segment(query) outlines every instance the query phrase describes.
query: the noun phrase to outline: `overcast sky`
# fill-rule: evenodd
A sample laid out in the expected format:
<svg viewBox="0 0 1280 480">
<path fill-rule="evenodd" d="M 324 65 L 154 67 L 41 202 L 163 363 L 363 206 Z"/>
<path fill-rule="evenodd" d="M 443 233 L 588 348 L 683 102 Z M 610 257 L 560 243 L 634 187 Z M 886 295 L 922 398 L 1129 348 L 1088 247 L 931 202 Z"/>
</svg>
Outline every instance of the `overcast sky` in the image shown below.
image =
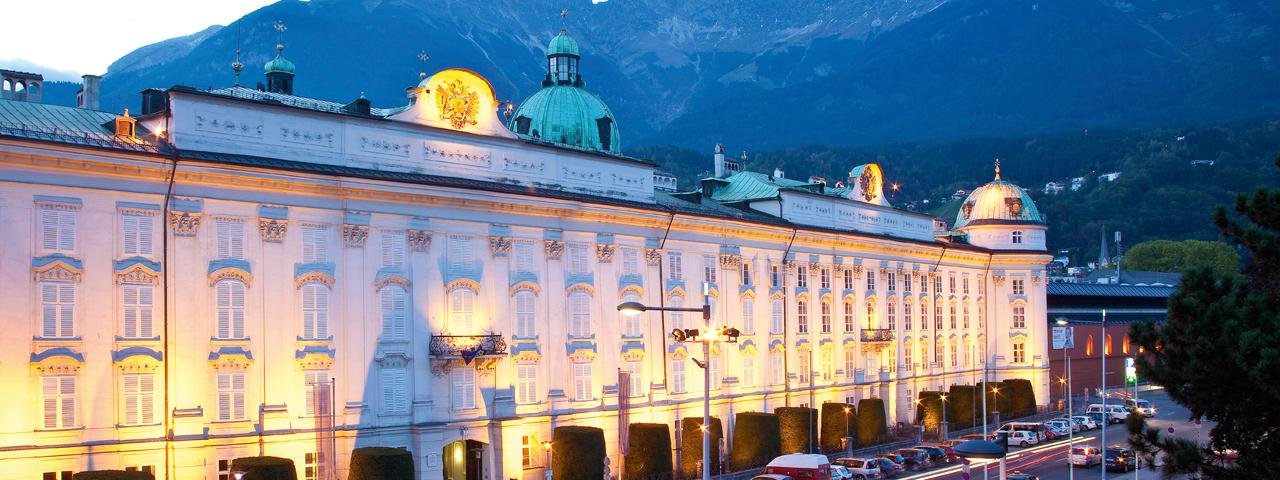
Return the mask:
<svg viewBox="0 0 1280 480">
<path fill-rule="evenodd" d="M 226 25 L 250 12 L 276 0 L 21 0 L 4 7 L 0 17 L 0 32 L 4 32 L 4 41 L 0 42 L 0 67 L 43 74 L 47 80 L 78 80 L 81 74 L 104 74 L 110 63 L 139 47 L 167 39 L 197 32 L 211 25 Z M 16 14 L 16 5 L 20 5 L 24 13 Z"/>
</svg>

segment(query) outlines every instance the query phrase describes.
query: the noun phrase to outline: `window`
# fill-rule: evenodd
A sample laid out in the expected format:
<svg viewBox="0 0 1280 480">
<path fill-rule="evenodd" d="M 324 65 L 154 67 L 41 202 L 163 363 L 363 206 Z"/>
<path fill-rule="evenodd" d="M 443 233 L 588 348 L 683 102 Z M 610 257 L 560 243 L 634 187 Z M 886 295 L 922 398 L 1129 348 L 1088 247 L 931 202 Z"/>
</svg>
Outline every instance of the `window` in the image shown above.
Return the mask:
<svg viewBox="0 0 1280 480">
<path fill-rule="evenodd" d="M 810 363 L 811 361 L 811 352 L 801 352 L 798 356 L 798 366 L 799 382 L 801 383 L 808 384 L 811 380 L 812 368 Z"/>
<path fill-rule="evenodd" d="M 740 267 L 741 279 L 741 286 L 752 286 L 750 263 L 748 262 L 743 262 Z"/>
<path fill-rule="evenodd" d="M 780 276 L 780 267 L 777 265 L 771 265 L 770 270 L 770 281 L 771 287 L 776 288 L 780 286 L 781 277 Z"/>
<path fill-rule="evenodd" d="M 927 302 L 922 301 L 920 305 L 920 330 L 928 330 L 928 310 L 929 308 Z"/>
<path fill-rule="evenodd" d="M 1011 281 L 1012 285 L 1012 291 L 1014 295 L 1024 295 L 1025 291 L 1024 280 L 1019 279 L 1015 279 Z"/>
<path fill-rule="evenodd" d="M 889 292 L 893 292 L 896 291 L 897 286 L 896 277 L 896 273 L 890 272 L 885 275 L 887 275 L 886 285 Z"/>
<path fill-rule="evenodd" d="M 912 330 L 912 304 L 909 299 L 904 302 L 904 319 L 903 326 L 904 324 L 904 329 L 909 331 Z"/>
<path fill-rule="evenodd" d="M 875 328 L 876 323 L 875 319 L 876 315 L 875 306 L 874 302 L 870 300 L 866 302 L 865 309 L 865 326 L 864 328 L 869 330 Z"/>
<path fill-rule="evenodd" d="M 457 270 L 471 270 L 473 263 L 473 258 L 472 237 L 464 235 L 449 235 L 447 238 L 447 257 L 449 268 Z"/>
<path fill-rule="evenodd" d="M 1085 352 L 1086 356 L 1093 356 L 1093 347 L 1094 339 L 1092 334 L 1088 335 L 1085 347 Z"/>
<path fill-rule="evenodd" d="M 74 253 L 76 245 L 76 233 L 75 228 L 77 211 L 51 208 L 41 208 L 39 212 L 41 228 L 41 249 L 47 252 Z"/>
<path fill-rule="evenodd" d="M 1122 338 L 1122 354 L 1128 354 L 1130 349 L 1130 342 L 1129 338 L 1126 333 Z"/>
<path fill-rule="evenodd" d="M 593 373 L 592 363 L 575 363 L 573 366 L 573 376 L 574 394 L 573 399 L 576 401 L 585 401 L 593 399 L 594 392 L 592 387 Z"/>
<path fill-rule="evenodd" d="M 944 353 L 946 348 L 946 344 L 944 340 L 940 340 L 934 343 L 934 361 L 935 365 L 939 367 L 943 365 L 944 357 Z"/>
<path fill-rule="evenodd" d="M 868 268 L 866 272 L 866 283 L 867 291 L 876 291 L 876 278 L 875 274 L 874 269 Z"/>
<path fill-rule="evenodd" d="M 844 371 L 846 379 L 851 381 L 855 380 L 856 368 L 856 359 L 857 355 L 856 351 L 850 348 L 846 348 L 843 350 L 844 356 Z"/>
<path fill-rule="evenodd" d="M 154 216 L 145 214 L 122 214 L 121 219 L 121 229 L 122 251 L 125 256 L 149 256 L 154 254 L 153 241 L 153 234 Z"/>
<path fill-rule="evenodd" d="M 745 355 L 741 357 L 739 362 L 742 373 L 742 375 L 739 382 L 742 387 L 754 387 L 756 373 L 755 371 L 754 356 Z"/>
<path fill-rule="evenodd" d="M 896 372 L 897 369 L 896 358 L 897 353 L 896 348 L 890 348 L 886 349 L 888 361 L 888 372 Z"/>
<path fill-rule="evenodd" d="M 322 456 L 319 452 L 306 452 L 304 456 L 304 480 L 319 480 L 328 477 L 321 474 L 324 464 L 321 460 Z"/>
<path fill-rule="evenodd" d="M 639 275 L 639 251 L 635 249 L 622 249 L 623 269 L 623 275 Z"/>
<path fill-rule="evenodd" d="M 1025 343 L 1021 341 L 1017 341 L 1012 344 L 1012 359 L 1013 363 L 1021 363 L 1025 362 Z"/>
<path fill-rule="evenodd" d="M 779 334 L 783 333 L 784 319 L 784 305 L 782 299 L 773 299 L 771 302 L 771 317 L 770 334 Z"/>
<path fill-rule="evenodd" d="M 219 459 L 217 462 L 218 476 L 218 480 L 233 480 L 234 478 L 230 472 L 232 460 L 230 459 Z"/>
<path fill-rule="evenodd" d="M 532 338 L 536 337 L 536 331 L 535 320 L 536 318 L 535 307 L 536 296 L 530 290 L 520 290 L 514 295 L 516 326 L 516 336 L 522 338 Z M 629 295 L 624 301 L 633 301 Z M 632 317 L 627 317 L 629 327 L 631 325 L 630 321 Z"/>
<path fill-rule="evenodd" d="M 681 394 L 686 392 L 685 377 L 686 370 L 685 367 L 685 360 L 681 359 L 673 359 L 671 362 L 671 372 L 672 370 L 670 391 L 674 394 Z"/>
<path fill-rule="evenodd" d="M 948 292 L 952 294 L 956 293 L 956 279 L 954 275 L 950 275 L 948 283 Z"/>
<path fill-rule="evenodd" d="M 748 298 L 742 300 L 742 310 L 741 314 L 742 322 L 742 332 L 748 334 L 752 334 L 755 332 L 754 325 L 754 299 Z"/>
<path fill-rule="evenodd" d="M 957 306 L 953 303 L 949 305 L 949 324 L 951 329 L 957 328 Z"/>
<path fill-rule="evenodd" d="M 797 268 L 797 287 L 802 288 L 807 287 L 807 267 L 803 265 L 799 265 Z"/>
<path fill-rule="evenodd" d="M 933 280 L 933 287 L 935 295 L 940 294 L 942 290 L 942 280 L 941 275 L 935 274 Z"/>
<path fill-rule="evenodd" d="M 1104 350 L 1104 355 L 1113 355 L 1112 346 L 1112 335 L 1108 333 L 1105 337 Z"/>
<path fill-rule="evenodd" d="M 42 323 L 40 336 L 46 338 L 74 338 L 74 316 L 76 289 L 76 284 L 64 282 L 41 282 L 40 286 L 41 302 L 41 315 Z"/>
<path fill-rule="evenodd" d="M 986 346 L 985 342 L 980 344 L 979 349 L 979 364 L 985 364 L 987 359 L 986 352 Z"/>
<path fill-rule="evenodd" d="M 146 425 L 155 423 L 154 412 L 154 374 L 146 373 L 142 374 L 124 374 L 121 378 L 122 382 L 121 389 L 124 398 L 122 403 L 124 408 L 123 423 L 127 425 Z"/>
<path fill-rule="evenodd" d="M 62 471 L 58 472 L 57 471 L 53 472 L 44 472 L 42 476 L 42 480 L 73 480 L 74 471 Z"/>
<path fill-rule="evenodd" d="M 844 331 L 848 333 L 854 332 L 857 330 L 855 320 L 855 312 L 853 302 L 849 301 L 845 301 L 843 304 L 843 311 Z"/>
<path fill-rule="evenodd" d="M 324 339 L 329 337 L 328 328 L 329 324 L 328 319 L 329 308 L 328 304 L 329 296 L 329 290 L 326 285 L 315 283 L 304 284 L 301 290 L 302 302 L 303 332 L 301 336 L 305 339 Z"/>
<path fill-rule="evenodd" d="M 962 278 L 962 293 L 967 296 L 970 292 L 969 285 L 969 278 L 967 274 Z"/>
<path fill-rule="evenodd" d="M 1021 306 L 1014 306 L 1012 309 L 1012 328 L 1026 328 L 1025 321 L 1025 307 Z"/>
<path fill-rule="evenodd" d="M 531 468 L 535 466 L 535 445 L 539 445 L 535 436 L 531 435 L 521 435 L 521 460 L 523 468 Z"/>
<path fill-rule="evenodd" d="M 807 303 L 804 299 L 797 302 L 797 325 L 798 333 L 805 334 L 803 333 L 808 333 L 808 320 Z"/>
<path fill-rule="evenodd" d="M 920 283 L 920 293 L 928 293 L 928 276 L 923 274 L 919 275 Z"/>
<path fill-rule="evenodd" d="M 532 404 L 537 403 L 537 371 L 538 365 L 532 364 L 518 364 L 516 367 L 516 402 L 519 404 Z"/>
<path fill-rule="evenodd" d="M 984 326 L 984 313 L 985 309 L 983 305 L 980 304 L 977 309 L 977 319 L 978 327 L 981 328 Z"/>
<path fill-rule="evenodd" d="M 76 377 L 71 375 L 51 375 L 42 377 L 43 403 L 43 428 L 50 429 L 72 428 L 77 426 L 76 389 Z"/>
<path fill-rule="evenodd" d="M 904 364 L 909 371 L 913 369 L 913 362 L 914 342 L 908 341 L 904 344 L 903 351 L 903 358 Z"/>
<path fill-rule="evenodd" d="M 216 298 L 217 331 L 216 338 L 221 340 L 245 338 L 245 284 L 237 280 L 222 280 L 217 283 L 215 288 Z"/>
<path fill-rule="evenodd" d="M 886 303 L 887 313 L 887 321 L 888 323 L 887 328 L 892 331 L 896 330 L 896 301 L 892 299 Z"/>
<path fill-rule="evenodd" d="M 1023 236 L 1021 231 L 1013 231 L 1011 234 L 1011 243 L 1016 244 L 1021 244 L 1023 240 Z"/>
<path fill-rule="evenodd" d="M 828 334 L 832 332 L 832 321 L 831 306 L 830 302 L 824 301 L 820 305 L 821 323 L 821 333 Z"/>
<path fill-rule="evenodd" d="M 717 284 L 717 266 L 715 257 L 707 256 L 703 256 L 703 279 L 704 283 Z"/>
<path fill-rule="evenodd" d="M 240 372 L 217 373 L 217 421 L 226 421 L 241 420 L 245 418 L 245 373 Z"/>
<path fill-rule="evenodd" d="M 304 372 L 305 412 L 305 416 L 315 416 L 319 414 L 325 414 L 332 413 L 332 401 L 330 394 L 329 372 L 322 370 L 309 370 Z"/>
<path fill-rule="evenodd" d="M 566 255 L 568 260 L 567 267 L 568 274 L 586 274 L 590 273 L 590 267 L 588 261 L 588 249 L 587 245 L 579 243 L 572 243 L 567 245 L 566 250 Z"/>
<path fill-rule="evenodd" d="M 784 354 L 782 353 L 771 352 L 769 356 L 770 358 L 770 377 L 773 385 L 780 385 L 784 384 L 786 374 L 785 371 L 785 361 Z"/>
<path fill-rule="evenodd" d="M 396 285 L 388 285 L 379 290 L 381 307 L 382 323 L 382 336 L 384 340 L 402 340 L 407 339 L 407 325 L 406 321 L 407 309 L 407 293 L 403 287 Z"/>
<path fill-rule="evenodd" d="M 952 367 L 958 367 L 958 355 L 959 345 L 958 340 L 953 339 L 951 342 L 950 351 L 950 361 Z"/>
<path fill-rule="evenodd" d="M 934 306 L 935 320 L 935 330 L 941 330 L 943 327 L 943 308 L 940 301 L 936 302 Z"/>
<path fill-rule="evenodd" d="M 244 259 L 244 228 L 243 223 L 237 220 L 225 219 L 219 219 L 215 223 L 216 248 L 217 258 L 222 259 Z"/>
<path fill-rule="evenodd" d="M 820 288 L 825 289 L 830 289 L 831 279 L 831 270 L 827 267 L 823 267 L 820 271 Z"/>
<path fill-rule="evenodd" d="M 329 261 L 328 250 L 328 228 L 324 226 L 314 225 L 304 225 L 301 230 L 302 232 L 302 263 L 325 262 Z"/>
<path fill-rule="evenodd" d="M 454 410 L 463 410 L 476 408 L 475 395 L 475 369 L 464 366 L 460 368 L 455 368 L 451 370 L 453 388 L 452 395 L 452 405 Z"/>
<path fill-rule="evenodd" d="M 405 232 L 401 231 L 381 231 L 381 267 L 401 271 L 405 270 L 406 242 Z"/>
<path fill-rule="evenodd" d="M 846 268 L 843 272 L 843 281 L 845 290 L 854 290 L 854 272 L 850 269 Z"/>
<path fill-rule="evenodd" d="M 590 296 L 583 292 L 575 292 L 569 296 L 570 321 L 569 330 L 569 335 L 573 337 L 589 337 L 591 333 Z"/>
<path fill-rule="evenodd" d="M 684 321 L 684 312 L 674 311 L 673 312 L 669 312 L 673 328 L 680 329 L 685 328 Z M 670 304 L 672 308 L 683 308 L 684 304 L 683 296 L 672 296 L 670 299 Z"/>
<path fill-rule="evenodd" d="M 972 358 L 974 351 L 974 345 L 973 340 L 967 340 L 967 346 L 965 352 L 964 365 L 968 366 L 972 365 Z"/>
<path fill-rule="evenodd" d="M 383 413 L 390 414 L 405 414 L 410 412 L 410 403 L 408 389 L 408 369 L 401 367 L 383 367 L 380 372 L 383 400 Z M 452 370 L 456 372 L 468 369 L 463 367 Z M 454 400 L 457 401 L 458 392 L 454 392 Z M 455 380 L 455 388 L 458 386 Z"/>
<path fill-rule="evenodd" d="M 643 373 L 641 361 L 627 361 L 623 363 L 622 371 L 627 374 L 628 395 L 631 397 L 639 397 L 644 395 L 643 384 Z"/>
<path fill-rule="evenodd" d="M 474 318 L 474 306 L 475 292 L 467 288 L 457 288 L 450 293 L 450 316 L 449 321 L 450 333 L 457 335 L 465 335 L 470 334 L 475 331 Z"/>
<path fill-rule="evenodd" d="M 667 256 L 668 260 L 667 278 L 670 280 L 674 280 L 679 281 L 683 280 L 682 261 L 681 254 L 677 252 L 668 252 Z"/>
<path fill-rule="evenodd" d="M 705 387 L 710 390 L 720 390 L 722 377 L 721 375 L 722 369 L 722 362 L 720 356 L 712 354 L 709 358 L 708 367 L 709 384 Z"/>
<path fill-rule="evenodd" d="M 528 240 L 519 240 L 514 243 L 514 271 L 520 273 L 531 273 L 535 271 L 534 264 L 534 258 L 535 246 L 533 242 Z M 634 273 L 635 265 L 635 251 L 624 251 L 624 274 L 629 273 Z M 628 253 L 630 253 L 631 271 L 625 269 Z"/>
<path fill-rule="evenodd" d="M 820 356 L 821 366 L 822 380 L 828 382 L 832 381 L 834 377 L 834 363 L 832 349 L 823 349 Z"/>
<path fill-rule="evenodd" d="M 909 293 L 912 291 L 912 278 L 910 273 L 905 273 L 903 276 L 903 288 L 904 292 Z"/>
<path fill-rule="evenodd" d="M 968 303 L 964 303 L 962 306 L 962 313 L 963 317 L 962 328 L 968 329 L 970 325 L 970 309 Z"/>
</svg>

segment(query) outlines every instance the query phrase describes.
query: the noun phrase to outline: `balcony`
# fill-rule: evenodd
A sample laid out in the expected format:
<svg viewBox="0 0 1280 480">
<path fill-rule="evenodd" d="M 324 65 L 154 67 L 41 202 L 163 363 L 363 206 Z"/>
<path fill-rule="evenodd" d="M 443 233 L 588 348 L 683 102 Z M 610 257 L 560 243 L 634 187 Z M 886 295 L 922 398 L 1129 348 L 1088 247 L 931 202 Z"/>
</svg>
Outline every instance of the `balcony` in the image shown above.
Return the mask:
<svg viewBox="0 0 1280 480">
<path fill-rule="evenodd" d="M 429 350 L 433 374 L 442 375 L 452 368 L 459 366 L 471 366 L 475 361 L 475 368 L 485 370 L 492 369 L 500 358 L 508 354 L 508 347 L 503 335 L 491 334 L 493 335 L 434 335 L 430 337 Z"/>
<path fill-rule="evenodd" d="M 888 329 L 864 329 L 861 330 L 861 340 L 864 351 L 878 351 L 883 349 L 889 345 L 894 339 L 894 334 L 892 330 Z"/>
</svg>

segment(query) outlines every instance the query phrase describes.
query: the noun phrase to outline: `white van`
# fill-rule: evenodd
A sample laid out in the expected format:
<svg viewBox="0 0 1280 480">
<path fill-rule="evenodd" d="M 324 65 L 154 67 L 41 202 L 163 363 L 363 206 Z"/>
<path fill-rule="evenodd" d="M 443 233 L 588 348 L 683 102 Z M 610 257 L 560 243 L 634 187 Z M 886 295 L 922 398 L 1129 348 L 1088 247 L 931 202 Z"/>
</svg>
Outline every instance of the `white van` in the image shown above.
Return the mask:
<svg viewBox="0 0 1280 480">
<path fill-rule="evenodd" d="M 1129 413 L 1129 408 L 1118 404 L 1107 404 L 1105 409 L 1114 423 L 1121 423 L 1125 421 Z M 1092 404 L 1087 407 L 1086 413 L 1099 413 L 1103 412 L 1103 404 Z"/>
<path fill-rule="evenodd" d="M 1034 445 L 1040 442 L 1038 435 L 1035 432 L 1027 430 L 1016 430 L 1009 432 L 1006 445 L 1011 446 L 1027 447 L 1031 445 Z"/>
<path fill-rule="evenodd" d="M 1046 439 L 1045 429 L 1043 424 L 1034 422 L 1011 422 L 1003 425 L 995 431 L 1002 432 L 1027 431 L 1032 432 L 1034 438 L 1038 441 L 1042 441 Z"/>
</svg>

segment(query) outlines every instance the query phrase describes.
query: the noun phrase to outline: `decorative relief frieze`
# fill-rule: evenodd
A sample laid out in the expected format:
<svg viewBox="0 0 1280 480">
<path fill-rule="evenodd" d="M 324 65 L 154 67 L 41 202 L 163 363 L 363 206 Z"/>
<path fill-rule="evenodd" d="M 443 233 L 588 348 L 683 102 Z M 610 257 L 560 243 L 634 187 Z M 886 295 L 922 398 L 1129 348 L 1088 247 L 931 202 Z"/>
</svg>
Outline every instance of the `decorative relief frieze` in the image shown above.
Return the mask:
<svg viewBox="0 0 1280 480">
<path fill-rule="evenodd" d="M 423 143 L 424 153 L 427 160 L 435 160 L 449 163 L 489 169 L 493 166 L 492 154 L 489 152 L 471 152 L 460 148 L 456 149 L 447 149 L 434 146 L 429 143 Z"/>
<path fill-rule="evenodd" d="M 281 243 L 284 241 L 288 227 L 288 221 L 279 219 L 269 218 L 259 218 L 259 232 L 262 239 L 267 242 L 274 243 Z"/>
<path fill-rule="evenodd" d="M 544 240 L 544 248 L 545 254 L 548 260 L 558 260 L 562 257 L 565 247 L 565 243 L 561 240 Z"/>
<path fill-rule="evenodd" d="M 1039 274 L 1031 276 L 1031 280 L 1032 284 L 1037 286 L 1041 284 L 1042 278 Z"/>
<path fill-rule="evenodd" d="M 742 256 L 739 254 L 727 253 L 719 254 L 719 264 L 721 268 L 731 269 L 739 267 L 742 262 Z"/>
<path fill-rule="evenodd" d="M 645 252 L 646 265 L 653 266 L 659 265 L 661 258 L 661 250 L 656 248 L 647 248 Z"/>
<path fill-rule="evenodd" d="M 116 262 L 115 279 L 115 285 L 130 284 L 143 284 L 158 285 L 160 282 L 160 273 L 158 269 L 159 263 L 150 262 L 139 258 L 131 259 L 123 262 Z M 119 268 L 127 263 L 130 263 L 123 268 Z M 150 264 L 155 264 L 155 268 Z"/>
<path fill-rule="evenodd" d="M 615 185 L 627 187 L 639 187 L 644 184 L 645 176 L 627 176 L 611 173 L 610 175 L 612 184 Z"/>
<path fill-rule="evenodd" d="M 608 244 L 598 243 L 596 246 L 596 255 L 599 263 L 605 263 L 603 264 L 611 263 L 616 249 L 616 246 L 612 244 Z"/>
<path fill-rule="evenodd" d="M 821 263 L 817 261 L 810 261 L 808 266 L 810 274 L 814 274 L 819 271 L 822 267 Z"/>
<path fill-rule="evenodd" d="M 169 218 L 170 227 L 176 237 L 195 237 L 198 233 L 201 221 L 201 213 L 169 211 Z"/>
<path fill-rule="evenodd" d="M 848 267 L 850 271 L 852 271 L 854 275 L 861 275 L 863 271 L 863 267 L 860 265 L 851 265 Z"/>
<path fill-rule="evenodd" d="M 261 119 L 248 119 L 230 118 L 209 112 L 197 112 L 195 116 L 195 129 L 199 131 L 254 138 L 262 138 L 264 129 Z"/>
<path fill-rule="evenodd" d="M 491 235 L 489 238 L 489 247 L 491 255 L 496 258 L 504 258 L 509 255 L 512 245 L 512 240 L 510 236 L 503 236 Z"/>
<path fill-rule="evenodd" d="M 397 285 L 409 292 L 409 290 L 411 283 L 407 278 L 401 275 L 382 275 L 374 281 L 374 291 L 379 291 L 384 287 L 391 285 Z"/>
<path fill-rule="evenodd" d="M 369 231 L 369 227 L 366 225 L 344 224 L 342 228 L 342 234 L 344 245 L 353 248 L 363 248 L 367 240 Z"/>
<path fill-rule="evenodd" d="M 319 271 L 306 271 L 295 277 L 295 288 L 300 288 L 309 283 L 318 283 L 326 286 L 332 288 L 335 282 L 335 278 L 329 272 Z"/>
<path fill-rule="evenodd" d="M 432 236 L 432 232 L 428 230 L 410 229 L 406 231 L 406 240 L 411 251 L 421 253 L 428 252 L 431 244 Z"/>
<path fill-rule="evenodd" d="M 533 174 L 545 174 L 546 166 L 545 162 L 532 160 L 514 159 L 503 157 L 503 170 L 508 171 L 512 171 Z"/>
<path fill-rule="evenodd" d="M 237 280 L 247 285 L 251 284 L 253 279 L 252 275 L 248 272 L 239 268 L 229 267 L 216 269 L 208 275 L 209 286 L 212 286 L 221 280 L 230 279 Z"/>
<path fill-rule="evenodd" d="M 362 135 L 359 140 L 359 147 L 363 152 L 402 157 L 408 158 L 410 151 L 410 143 L 370 136 Z"/>
<path fill-rule="evenodd" d="M 65 262 L 59 261 L 55 261 L 41 266 L 33 267 L 33 280 L 37 282 L 42 282 L 46 281 L 55 282 L 63 282 L 80 283 L 83 276 L 83 271 Z"/>
<path fill-rule="evenodd" d="M 992 280 L 995 286 L 1003 286 L 1007 278 L 1005 275 L 992 275 Z"/>
<path fill-rule="evenodd" d="M 281 140 L 286 142 L 317 146 L 332 148 L 333 146 L 334 134 L 330 132 L 322 132 L 311 130 L 300 129 L 295 127 L 283 126 L 280 129 Z"/>
<path fill-rule="evenodd" d="M 562 167 L 562 177 L 566 179 L 584 182 L 595 183 L 599 183 L 602 178 L 602 173 L 598 171 L 592 171 L 572 169 L 567 167 Z"/>
</svg>

